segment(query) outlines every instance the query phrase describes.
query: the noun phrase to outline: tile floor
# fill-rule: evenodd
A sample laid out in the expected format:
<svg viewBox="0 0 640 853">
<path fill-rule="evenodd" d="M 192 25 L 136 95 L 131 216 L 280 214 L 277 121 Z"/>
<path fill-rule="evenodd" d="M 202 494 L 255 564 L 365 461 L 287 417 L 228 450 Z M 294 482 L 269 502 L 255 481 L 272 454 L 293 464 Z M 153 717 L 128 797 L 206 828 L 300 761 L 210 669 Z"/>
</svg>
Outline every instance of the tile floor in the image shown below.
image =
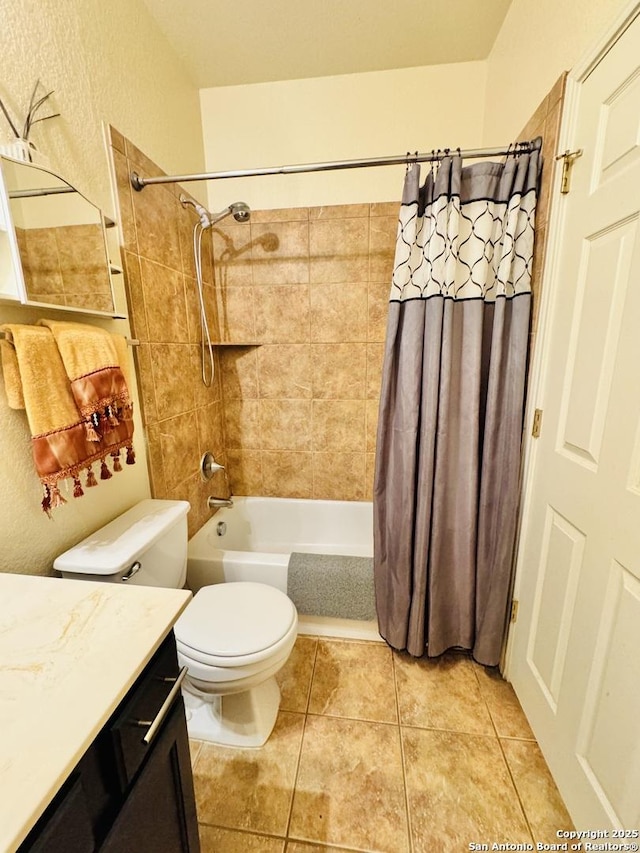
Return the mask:
<svg viewBox="0 0 640 853">
<path fill-rule="evenodd" d="M 470 850 L 470 844 L 554 842 L 556 829 L 573 827 L 511 686 L 463 654 L 449 654 L 436 661 L 420 660 L 392 651 L 383 643 L 299 636 L 291 658 L 278 677 L 283 697 L 277 724 L 267 744 L 261 750 L 237 750 L 191 741 L 202 853 L 310 853 L 348 851 L 391 853 L 441 853 Z"/>
</svg>

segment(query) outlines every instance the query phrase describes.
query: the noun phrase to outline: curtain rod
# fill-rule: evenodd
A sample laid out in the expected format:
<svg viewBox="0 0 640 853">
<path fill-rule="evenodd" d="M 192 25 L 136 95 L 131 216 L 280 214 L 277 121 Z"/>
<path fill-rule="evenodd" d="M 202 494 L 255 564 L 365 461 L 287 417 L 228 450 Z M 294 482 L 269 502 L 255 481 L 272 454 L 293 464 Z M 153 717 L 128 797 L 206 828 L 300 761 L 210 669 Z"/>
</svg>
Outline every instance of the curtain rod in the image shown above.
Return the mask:
<svg viewBox="0 0 640 853">
<path fill-rule="evenodd" d="M 400 165 L 423 162 L 434 162 L 456 153 L 464 159 L 471 159 L 523 154 L 540 149 L 542 141 L 538 136 L 534 141 L 513 143 L 509 147 L 461 150 L 457 148 L 453 149 L 440 149 L 427 152 L 375 158 L 324 162 L 263 168 L 168 176 L 142 177 L 134 170 L 129 177 L 134 190 L 140 191 L 146 186 L 155 184 L 178 183 L 283 174 L 291 174 L 394 165 Z"/>
</svg>

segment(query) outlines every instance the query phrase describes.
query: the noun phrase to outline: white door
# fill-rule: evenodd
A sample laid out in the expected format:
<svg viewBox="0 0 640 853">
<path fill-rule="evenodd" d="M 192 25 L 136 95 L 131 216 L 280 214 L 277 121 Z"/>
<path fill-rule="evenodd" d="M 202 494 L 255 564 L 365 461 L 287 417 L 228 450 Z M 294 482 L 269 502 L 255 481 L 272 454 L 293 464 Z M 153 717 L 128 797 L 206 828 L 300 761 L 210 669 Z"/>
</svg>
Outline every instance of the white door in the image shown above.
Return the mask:
<svg viewBox="0 0 640 853">
<path fill-rule="evenodd" d="M 519 613 L 511 634 L 507 671 L 574 821 L 580 829 L 640 828 L 640 18 L 634 20 L 589 74 L 575 84 L 565 132 L 571 150 L 584 149 L 572 169 L 570 194 L 556 200 L 557 258 L 546 284 L 550 299 L 535 405 L 543 409 L 541 436 L 532 443 L 533 461 L 527 487 L 516 583 Z"/>
</svg>

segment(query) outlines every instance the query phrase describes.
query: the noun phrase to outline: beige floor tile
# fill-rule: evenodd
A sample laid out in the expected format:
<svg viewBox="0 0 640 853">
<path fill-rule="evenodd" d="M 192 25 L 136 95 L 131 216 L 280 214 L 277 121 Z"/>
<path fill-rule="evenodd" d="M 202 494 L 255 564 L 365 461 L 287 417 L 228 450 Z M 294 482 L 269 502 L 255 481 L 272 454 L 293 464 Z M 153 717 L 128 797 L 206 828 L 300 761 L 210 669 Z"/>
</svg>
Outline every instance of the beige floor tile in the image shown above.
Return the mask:
<svg viewBox="0 0 640 853">
<path fill-rule="evenodd" d="M 280 708 L 284 711 L 306 712 L 307 707 L 316 652 L 317 642 L 316 638 L 299 636 L 297 639 L 289 659 L 276 678 L 281 690 L 281 699 Z"/>
<path fill-rule="evenodd" d="M 385 724 L 309 715 L 306 725 L 293 804 L 289 835 L 292 839 L 387 853 L 404 853 L 409 849 L 399 732 L 398 727 Z"/>
<path fill-rule="evenodd" d="M 397 714 L 391 651 L 386 645 L 362 642 L 319 640 L 309 706 L 310 713 L 382 722 L 397 722 Z"/>
<path fill-rule="evenodd" d="M 199 829 L 201 848 L 200 853 L 284 853 L 284 840 L 275 838 L 200 824 Z"/>
<path fill-rule="evenodd" d="M 475 665 L 475 671 L 478 677 L 481 691 L 486 701 L 497 732 L 500 737 L 509 737 L 536 740 L 518 700 L 512 686 L 502 678 L 497 670 Z"/>
<path fill-rule="evenodd" d="M 497 740 L 493 737 L 409 728 L 402 728 L 407 791 L 414 853 L 458 853 L 469 848 L 469 843 L 530 843 L 531 839 L 520 805 Z"/>
<path fill-rule="evenodd" d="M 347 848 L 339 848 L 331 846 L 301 843 L 302 842 L 288 842 L 284 853 L 341 853 Z"/>
<path fill-rule="evenodd" d="M 474 665 L 467 657 L 457 654 L 446 654 L 437 659 L 414 658 L 405 653 L 395 653 L 394 658 L 400 717 L 402 725 L 451 730 L 476 734 L 494 734 L 494 730 L 474 673 Z"/>
<path fill-rule="evenodd" d="M 557 830 L 573 830 L 573 824 L 537 743 L 517 740 L 502 740 L 502 746 L 536 843 L 558 843 Z"/>
<path fill-rule="evenodd" d="M 266 744 L 260 749 L 232 749 L 205 743 L 200 751 L 194 774 L 194 781 L 198 817 L 201 822 L 236 829 L 242 829 L 285 836 L 304 724 L 304 715 L 280 712 L 275 728 Z"/>
<path fill-rule="evenodd" d="M 192 766 L 195 766 L 200 750 L 202 746 L 202 741 L 191 739 L 189 739 L 189 745 L 191 762 Z"/>
</svg>

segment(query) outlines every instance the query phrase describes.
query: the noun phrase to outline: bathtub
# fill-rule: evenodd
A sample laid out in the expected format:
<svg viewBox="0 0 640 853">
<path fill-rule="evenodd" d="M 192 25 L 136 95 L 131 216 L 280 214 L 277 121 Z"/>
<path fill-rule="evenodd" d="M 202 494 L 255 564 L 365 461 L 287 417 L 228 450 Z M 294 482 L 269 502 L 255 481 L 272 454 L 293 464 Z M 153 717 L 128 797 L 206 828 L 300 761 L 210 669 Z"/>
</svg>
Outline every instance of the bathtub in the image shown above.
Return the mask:
<svg viewBox="0 0 640 853">
<path fill-rule="evenodd" d="M 188 551 L 187 584 L 194 594 L 205 585 L 233 581 L 251 581 L 269 584 L 287 593 L 287 565 L 292 552 L 361 557 L 373 557 L 373 515 L 371 502 L 357 502 L 254 497 L 234 497 L 234 507 L 221 509 L 190 539 Z M 362 639 L 380 639 L 375 623 L 327 617 L 300 616 L 300 632 Z"/>
</svg>

